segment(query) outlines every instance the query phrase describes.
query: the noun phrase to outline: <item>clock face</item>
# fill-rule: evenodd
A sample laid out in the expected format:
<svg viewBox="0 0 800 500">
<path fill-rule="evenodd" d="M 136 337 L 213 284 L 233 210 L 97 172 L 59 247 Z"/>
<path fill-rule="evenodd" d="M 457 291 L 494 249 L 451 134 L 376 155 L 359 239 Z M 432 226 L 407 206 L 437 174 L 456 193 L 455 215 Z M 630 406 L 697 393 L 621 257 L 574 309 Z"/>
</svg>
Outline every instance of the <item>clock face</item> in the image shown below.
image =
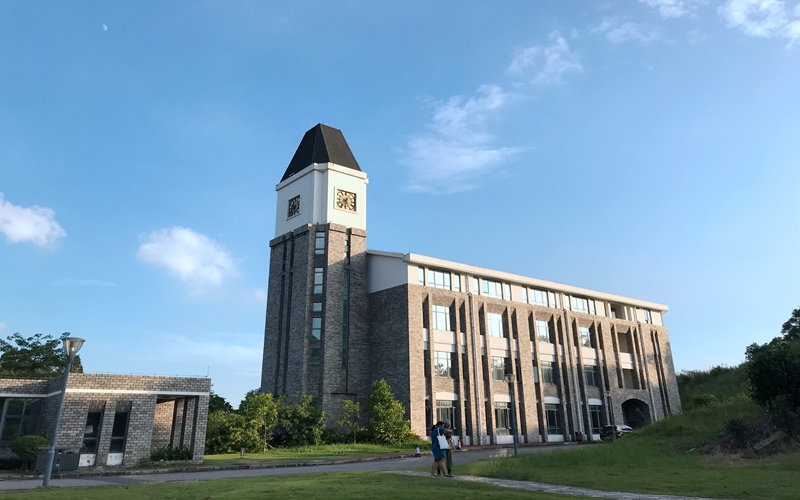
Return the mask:
<svg viewBox="0 0 800 500">
<path fill-rule="evenodd" d="M 300 196 L 298 195 L 288 201 L 288 214 L 287 219 L 295 216 L 300 213 Z"/>
<path fill-rule="evenodd" d="M 340 209 L 355 212 L 356 210 L 356 194 L 351 192 L 346 191 L 337 189 L 336 192 L 336 207 Z"/>
</svg>

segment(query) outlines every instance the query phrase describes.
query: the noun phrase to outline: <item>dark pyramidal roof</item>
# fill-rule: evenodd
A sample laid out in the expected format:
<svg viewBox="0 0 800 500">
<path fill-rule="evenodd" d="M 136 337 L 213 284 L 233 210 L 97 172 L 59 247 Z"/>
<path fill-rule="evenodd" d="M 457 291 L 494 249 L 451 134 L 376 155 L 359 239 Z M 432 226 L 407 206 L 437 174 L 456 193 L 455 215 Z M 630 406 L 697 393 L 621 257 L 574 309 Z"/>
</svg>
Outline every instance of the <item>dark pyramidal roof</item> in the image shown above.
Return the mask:
<svg viewBox="0 0 800 500">
<path fill-rule="evenodd" d="M 306 132 L 281 180 L 282 182 L 314 163 L 325 163 L 329 162 L 360 171 L 361 170 L 348 145 L 341 131 L 322 124 L 318 124 Z"/>
</svg>

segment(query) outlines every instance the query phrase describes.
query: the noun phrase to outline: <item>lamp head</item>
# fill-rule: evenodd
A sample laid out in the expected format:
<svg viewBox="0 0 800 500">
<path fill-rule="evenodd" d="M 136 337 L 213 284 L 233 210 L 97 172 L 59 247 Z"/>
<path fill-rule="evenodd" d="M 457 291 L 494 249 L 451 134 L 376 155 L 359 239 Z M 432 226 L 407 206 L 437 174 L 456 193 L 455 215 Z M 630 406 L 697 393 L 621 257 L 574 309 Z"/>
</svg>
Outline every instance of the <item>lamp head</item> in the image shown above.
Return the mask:
<svg viewBox="0 0 800 500">
<path fill-rule="evenodd" d="M 513 375 L 511 374 L 505 374 L 504 378 L 507 384 L 508 382 L 509 384 L 513 382 Z"/>
<path fill-rule="evenodd" d="M 65 352 L 70 359 L 74 359 L 78 352 L 81 348 L 85 341 L 86 340 L 81 338 L 75 337 L 69 337 L 63 340 L 63 344 Z"/>
</svg>

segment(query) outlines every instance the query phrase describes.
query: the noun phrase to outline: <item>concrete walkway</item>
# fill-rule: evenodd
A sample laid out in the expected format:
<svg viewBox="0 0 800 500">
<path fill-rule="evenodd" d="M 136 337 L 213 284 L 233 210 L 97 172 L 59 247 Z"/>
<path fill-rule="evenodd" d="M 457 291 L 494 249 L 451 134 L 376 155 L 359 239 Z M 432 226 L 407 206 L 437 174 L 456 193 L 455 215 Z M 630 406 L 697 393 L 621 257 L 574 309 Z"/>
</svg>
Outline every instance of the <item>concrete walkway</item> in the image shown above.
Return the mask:
<svg viewBox="0 0 800 500">
<path fill-rule="evenodd" d="M 469 476 L 456 476 L 453 480 L 465 481 L 523 490 L 575 496 L 579 496 L 617 500 L 714 500 L 705 498 L 655 494 L 632 493 L 622 492 L 613 492 L 576 487 L 557 485 L 524 481 L 508 480 Z M 424 477 L 428 477 L 429 473 L 403 470 L 386 471 L 385 473 Z"/>
</svg>

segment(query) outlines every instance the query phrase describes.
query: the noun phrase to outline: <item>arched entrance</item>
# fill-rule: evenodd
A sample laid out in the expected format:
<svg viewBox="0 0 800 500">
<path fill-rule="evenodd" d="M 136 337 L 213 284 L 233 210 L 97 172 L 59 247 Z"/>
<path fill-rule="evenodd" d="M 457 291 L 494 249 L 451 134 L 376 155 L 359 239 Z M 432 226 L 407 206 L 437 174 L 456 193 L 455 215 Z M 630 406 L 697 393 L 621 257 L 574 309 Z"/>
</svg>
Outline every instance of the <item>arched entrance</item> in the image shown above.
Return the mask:
<svg viewBox="0 0 800 500">
<path fill-rule="evenodd" d="M 623 416 L 625 424 L 635 429 L 642 427 L 650 423 L 650 415 L 649 406 L 641 400 L 635 399 L 631 399 L 622 403 Z"/>
</svg>

